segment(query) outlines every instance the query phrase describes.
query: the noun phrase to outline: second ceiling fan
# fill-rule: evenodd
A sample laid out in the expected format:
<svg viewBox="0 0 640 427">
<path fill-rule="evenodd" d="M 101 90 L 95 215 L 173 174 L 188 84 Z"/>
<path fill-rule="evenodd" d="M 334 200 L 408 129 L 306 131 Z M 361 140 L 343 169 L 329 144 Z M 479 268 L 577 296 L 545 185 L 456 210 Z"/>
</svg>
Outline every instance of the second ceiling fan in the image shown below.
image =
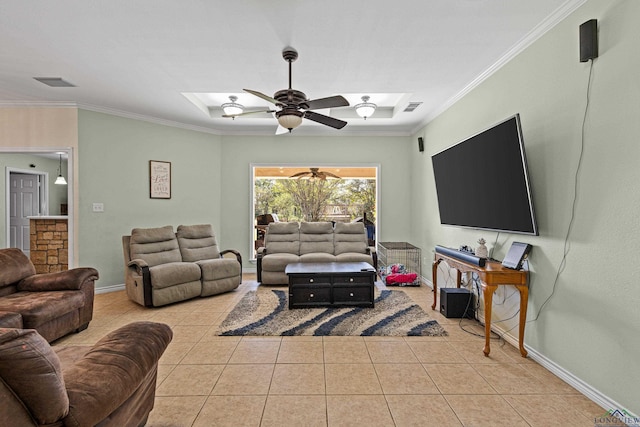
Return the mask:
<svg viewBox="0 0 640 427">
<path fill-rule="evenodd" d="M 275 113 L 279 123 L 283 128 L 288 129 L 289 132 L 301 124 L 303 118 L 337 129 L 341 129 L 348 123 L 344 121 L 312 111 L 313 110 L 342 107 L 349 106 L 349 102 L 344 97 L 339 95 L 312 100 L 308 100 L 306 95 L 302 92 L 292 88 L 292 62 L 298 58 L 298 53 L 293 47 L 288 47 L 283 50 L 282 55 L 285 60 L 289 63 L 289 88 L 278 91 L 271 97 L 255 90 L 243 89 L 244 91 L 263 99 L 275 105 L 281 109 L 277 110 L 267 110 L 243 112 L 244 113 L 222 116 L 234 118 L 240 116 L 257 113 Z"/>
</svg>

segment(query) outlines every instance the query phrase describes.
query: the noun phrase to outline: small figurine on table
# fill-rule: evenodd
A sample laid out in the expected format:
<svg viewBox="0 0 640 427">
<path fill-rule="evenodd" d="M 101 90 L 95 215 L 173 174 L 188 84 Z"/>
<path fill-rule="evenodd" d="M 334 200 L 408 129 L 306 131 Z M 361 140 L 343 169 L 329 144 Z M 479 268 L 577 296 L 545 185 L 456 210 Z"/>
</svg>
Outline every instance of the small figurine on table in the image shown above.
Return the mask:
<svg viewBox="0 0 640 427">
<path fill-rule="evenodd" d="M 486 241 L 482 238 L 481 237 L 478 241 L 479 245 L 476 250 L 475 252 L 477 257 L 482 258 L 488 258 L 488 250 L 486 246 L 485 245 Z"/>
</svg>

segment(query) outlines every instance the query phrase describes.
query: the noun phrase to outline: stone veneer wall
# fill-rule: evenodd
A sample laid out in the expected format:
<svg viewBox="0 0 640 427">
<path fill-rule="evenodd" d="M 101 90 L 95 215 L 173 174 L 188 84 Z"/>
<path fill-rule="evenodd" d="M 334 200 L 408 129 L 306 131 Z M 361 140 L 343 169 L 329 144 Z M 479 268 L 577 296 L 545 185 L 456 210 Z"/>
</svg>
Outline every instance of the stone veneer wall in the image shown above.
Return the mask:
<svg viewBox="0 0 640 427">
<path fill-rule="evenodd" d="M 68 269 L 68 228 L 67 219 L 32 219 L 30 221 L 30 258 L 36 269 L 36 273 L 46 273 L 62 271 Z"/>
</svg>

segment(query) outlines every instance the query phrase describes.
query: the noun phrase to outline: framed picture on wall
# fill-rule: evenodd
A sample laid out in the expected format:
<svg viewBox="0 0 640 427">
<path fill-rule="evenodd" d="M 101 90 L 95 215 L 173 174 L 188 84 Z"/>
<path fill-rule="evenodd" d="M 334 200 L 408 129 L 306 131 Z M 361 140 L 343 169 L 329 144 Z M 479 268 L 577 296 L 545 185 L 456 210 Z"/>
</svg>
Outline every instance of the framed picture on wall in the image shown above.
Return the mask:
<svg viewBox="0 0 640 427">
<path fill-rule="evenodd" d="M 171 199 L 171 162 L 149 160 L 150 180 L 150 198 L 167 199 Z"/>
</svg>

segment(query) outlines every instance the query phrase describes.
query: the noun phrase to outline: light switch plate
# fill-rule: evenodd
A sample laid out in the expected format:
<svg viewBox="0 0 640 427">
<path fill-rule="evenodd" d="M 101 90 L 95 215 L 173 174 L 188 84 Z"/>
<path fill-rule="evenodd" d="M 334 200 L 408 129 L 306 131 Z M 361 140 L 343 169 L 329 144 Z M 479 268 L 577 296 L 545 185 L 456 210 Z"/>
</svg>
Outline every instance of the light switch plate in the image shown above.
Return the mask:
<svg viewBox="0 0 640 427">
<path fill-rule="evenodd" d="M 102 203 L 93 203 L 93 204 L 92 208 L 93 212 L 104 212 L 104 204 Z"/>
</svg>

